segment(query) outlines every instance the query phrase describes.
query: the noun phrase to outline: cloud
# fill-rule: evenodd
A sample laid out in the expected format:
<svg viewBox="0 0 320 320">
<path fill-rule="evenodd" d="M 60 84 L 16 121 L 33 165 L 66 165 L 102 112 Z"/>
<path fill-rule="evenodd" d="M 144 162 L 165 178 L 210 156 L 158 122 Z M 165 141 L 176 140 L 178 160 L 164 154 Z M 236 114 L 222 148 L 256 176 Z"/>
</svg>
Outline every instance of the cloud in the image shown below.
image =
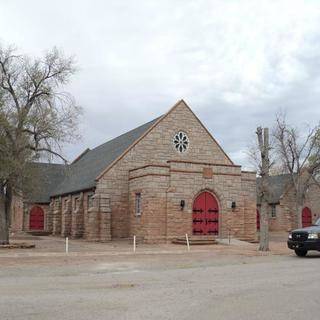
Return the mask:
<svg viewBox="0 0 320 320">
<path fill-rule="evenodd" d="M 41 1 L 22 2 L 15 0 L 0 3 L 0 39 L 8 43 L 15 43 L 24 52 L 37 55 L 55 45 L 76 56 L 80 70 L 68 88 L 84 108 L 83 139 L 78 145 L 66 147 L 66 154 L 71 158 L 88 146 L 93 147 L 136 126 L 156 117 L 163 113 L 180 98 L 185 99 L 237 164 L 250 165 L 243 155 L 254 134 L 256 125 L 271 126 L 278 109 L 286 110 L 291 122 L 298 125 L 306 122 L 313 123 L 319 120 L 320 112 L 319 104 L 320 6 L 319 1 L 182 1 L 178 0 L 114 1 L 56 1 L 46 8 Z"/>
</svg>

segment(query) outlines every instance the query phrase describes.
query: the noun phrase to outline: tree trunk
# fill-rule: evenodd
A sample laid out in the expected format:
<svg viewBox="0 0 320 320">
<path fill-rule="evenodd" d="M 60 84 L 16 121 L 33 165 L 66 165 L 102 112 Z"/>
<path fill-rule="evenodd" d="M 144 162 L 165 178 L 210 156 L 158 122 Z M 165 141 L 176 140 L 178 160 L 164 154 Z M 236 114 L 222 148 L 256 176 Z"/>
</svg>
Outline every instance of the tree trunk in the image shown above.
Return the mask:
<svg viewBox="0 0 320 320">
<path fill-rule="evenodd" d="M 263 200 L 261 204 L 260 215 L 260 241 L 259 250 L 262 251 L 269 251 L 269 215 L 268 210 L 269 212 L 269 207 L 268 202 L 264 201 Z"/>
<path fill-rule="evenodd" d="M 269 251 L 269 216 L 268 214 L 269 208 L 268 204 L 270 192 L 269 179 L 269 170 L 270 166 L 269 153 L 269 132 L 268 128 L 264 128 L 258 127 L 256 133 L 257 133 L 259 148 L 261 156 L 261 194 L 260 192 L 261 200 L 260 225 L 260 242 L 259 251 Z"/>
<path fill-rule="evenodd" d="M 0 245 L 9 244 L 9 226 L 7 217 L 8 217 L 6 209 L 6 200 L 4 195 L 0 193 Z"/>
<path fill-rule="evenodd" d="M 302 204 L 298 201 L 297 200 L 296 207 L 296 216 L 297 226 L 298 228 L 302 228 L 302 216 L 303 204 Z"/>
<path fill-rule="evenodd" d="M 10 220 L 12 201 L 12 189 L 10 185 L 8 184 L 6 188 L 1 188 L 0 193 L 0 245 L 7 244 L 9 244 L 9 232 Z"/>
</svg>

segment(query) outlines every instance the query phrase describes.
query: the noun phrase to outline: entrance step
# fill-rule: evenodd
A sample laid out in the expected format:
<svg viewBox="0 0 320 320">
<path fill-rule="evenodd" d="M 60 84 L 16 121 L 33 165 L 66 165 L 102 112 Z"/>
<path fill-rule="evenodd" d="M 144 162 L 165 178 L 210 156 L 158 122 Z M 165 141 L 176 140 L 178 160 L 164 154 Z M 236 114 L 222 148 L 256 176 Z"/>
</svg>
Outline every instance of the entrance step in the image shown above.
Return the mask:
<svg viewBox="0 0 320 320">
<path fill-rule="evenodd" d="M 190 236 L 189 239 L 189 244 L 192 245 L 210 245 L 217 244 L 215 237 L 211 236 Z M 177 244 L 187 245 L 187 241 L 185 237 L 178 237 L 174 239 L 173 238 L 172 243 Z"/>
<path fill-rule="evenodd" d="M 38 230 L 32 231 L 33 230 L 27 232 L 27 233 L 34 236 L 47 236 L 51 234 L 50 232 L 46 231 L 36 231 Z"/>
</svg>

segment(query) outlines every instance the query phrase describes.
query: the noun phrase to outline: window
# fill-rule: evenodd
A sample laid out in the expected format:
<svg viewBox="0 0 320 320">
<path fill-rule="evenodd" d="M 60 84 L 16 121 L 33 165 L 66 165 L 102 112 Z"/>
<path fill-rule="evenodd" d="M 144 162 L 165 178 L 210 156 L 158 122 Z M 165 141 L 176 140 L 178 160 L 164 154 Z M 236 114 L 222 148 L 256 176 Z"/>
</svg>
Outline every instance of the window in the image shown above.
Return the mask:
<svg viewBox="0 0 320 320">
<path fill-rule="evenodd" d="M 175 148 L 178 152 L 182 153 L 186 151 L 188 149 L 189 145 L 189 139 L 185 132 L 180 131 L 174 135 L 173 142 Z"/>
<path fill-rule="evenodd" d="M 64 209 L 65 211 L 68 207 L 68 204 L 69 198 L 65 198 L 64 201 Z"/>
<path fill-rule="evenodd" d="M 276 218 L 276 205 L 274 204 L 272 205 L 271 206 L 271 216 L 272 218 Z"/>
<path fill-rule="evenodd" d="M 78 209 L 80 204 L 80 200 L 79 196 L 75 196 L 77 197 L 74 197 L 73 202 L 73 210 L 77 210 Z"/>
<path fill-rule="evenodd" d="M 87 207 L 88 209 L 92 207 L 93 205 L 93 194 L 89 194 L 87 197 Z"/>
<path fill-rule="evenodd" d="M 136 193 L 135 196 L 135 215 L 137 216 L 141 216 L 141 193 Z"/>
</svg>

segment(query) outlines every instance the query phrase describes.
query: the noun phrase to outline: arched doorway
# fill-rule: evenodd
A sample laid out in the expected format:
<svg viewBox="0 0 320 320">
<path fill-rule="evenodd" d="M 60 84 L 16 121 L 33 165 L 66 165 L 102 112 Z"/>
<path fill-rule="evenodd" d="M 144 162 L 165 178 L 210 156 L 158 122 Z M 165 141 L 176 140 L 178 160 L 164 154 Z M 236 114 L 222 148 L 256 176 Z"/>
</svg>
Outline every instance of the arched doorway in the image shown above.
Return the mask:
<svg viewBox="0 0 320 320">
<path fill-rule="evenodd" d="M 44 213 L 42 208 L 38 206 L 34 206 L 30 211 L 29 224 L 29 229 L 32 230 L 44 230 Z"/>
<path fill-rule="evenodd" d="M 256 225 L 257 231 L 260 231 L 260 213 L 258 209 L 256 211 Z"/>
<path fill-rule="evenodd" d="M 302 214 L 302 227 L 307 227 L 312 225 L 312 213 L 310 209 L 311 208 L 306 207 L 304 209 L 303 207 Z"/>
<path fill-rule="evenodd" d="M 219 207 L 217 199 L 209 192 L 206 191 L 199 194 L 194 201 L 193 206 L 193 235 L 218 235 L 219 231 Z"/>
</svg>

